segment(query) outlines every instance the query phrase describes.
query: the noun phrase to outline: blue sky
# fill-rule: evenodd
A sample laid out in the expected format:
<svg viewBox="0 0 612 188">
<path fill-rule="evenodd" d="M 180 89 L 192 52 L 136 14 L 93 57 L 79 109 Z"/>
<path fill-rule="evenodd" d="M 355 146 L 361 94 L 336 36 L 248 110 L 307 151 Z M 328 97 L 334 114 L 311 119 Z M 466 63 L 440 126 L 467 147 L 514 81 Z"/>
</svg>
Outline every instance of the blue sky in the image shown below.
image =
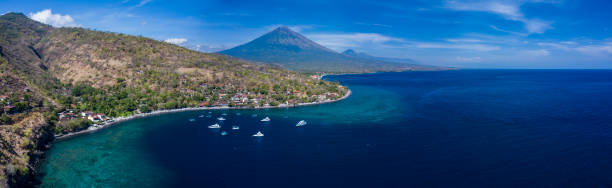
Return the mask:
<svg viewBox="0 0 612 188">
<path fill-rule="evenodd" d="M 102 1 L 49 1 L 1 0 L 0 13 L 11 12 L 21 12 L 37 20 L 56 26 L 78 26 L 97 30 L 139 35 L 173 43 L 206 52 L 214 52 L 247 42 L 281 25 L 290 27 L 317 42 L 339 52 L 349 48 L 378 56 L 404 58 L 411 58 L 426 64 L 472 68 L 612 68 L 612 18 L 612 1 L 600 0 L 492 0 L 476 1 L 472 0 L 408 1 L 324 1 L 320 0 L 298 1 L 283 0 L 275 1 L 252 1 L 230 0 L 196 1 L 132 0 Z"/>
</svg>

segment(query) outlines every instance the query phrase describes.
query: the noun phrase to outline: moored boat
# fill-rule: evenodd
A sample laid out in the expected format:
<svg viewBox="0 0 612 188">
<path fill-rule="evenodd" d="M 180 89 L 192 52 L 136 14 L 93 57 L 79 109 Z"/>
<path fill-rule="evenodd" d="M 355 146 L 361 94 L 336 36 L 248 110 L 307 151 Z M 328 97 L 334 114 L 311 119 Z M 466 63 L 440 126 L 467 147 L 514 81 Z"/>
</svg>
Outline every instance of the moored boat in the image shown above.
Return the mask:
<svg viewBox="0 0 612 188">
<path fill-rule="evenodd" d="M 308 123 L 304 120 L 299 121 L 296 125 L 298 127 L 306 125 Z"/>
<path fill-rule="evenodd" d="M 255 134 L 251 136 L 255 137 L 262 137 L 265 135 L 260 131 L 259 131 Z"/>
<path fill-rule="evenodd" d="M 219 124 L 215 123 L 215 124 L 208 126 L 208 128 L 221 128 L 221 126 Z"/>
</svg>

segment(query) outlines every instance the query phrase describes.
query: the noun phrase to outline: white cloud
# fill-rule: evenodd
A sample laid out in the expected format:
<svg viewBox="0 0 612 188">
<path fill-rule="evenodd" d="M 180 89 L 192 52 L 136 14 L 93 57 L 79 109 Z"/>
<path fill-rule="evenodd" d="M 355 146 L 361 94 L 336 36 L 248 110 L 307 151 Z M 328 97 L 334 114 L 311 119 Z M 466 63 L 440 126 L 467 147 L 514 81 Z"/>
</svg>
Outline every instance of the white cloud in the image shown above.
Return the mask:
<svg viewBox="0 0 612 188">
<path fill-rule="evenodd" d="M 607 41 L 564 41 L 560 42 L 541 42 L 536 45 L 543 47 L 547 47 L 551 49 L 560 50 L 568 52 L 578 52 L 582 54 L 594 57 L 602 57 L 607 58 L 612 57 L 612 42 Z"/>
<path fill-rule="evenodd" d="M 138 5 L 135 6 L 137 7 L 141 7 L 151 2 L 153 0 L 141 0 Z"/>
<path fill-rule="evenodd" d="M 273 25 L 268 25 L 264 27 L 264 31 L 267 32 L 268 32 L 275 29 L 279 27 L 287 27 L 292 30 L 299 33 L 305 30 L 311 29 L 317 27 L 316 25 L 286 25 L 277 24 Z"/>
<path fill-rule="evenodd" d="M 397 42 L 401 43 L 405 41 L 399 38 L 391 37 L 376 33 L 351 33 L 347 34 L 317 34 L 307 35 L 307 37 L 320 44 L 327 47 L 338 50 L 348 48 L 353 48 L 368 45 L 374 45 L 383 46 L 387 43 L 392 42 Z"/>
<path fill-rule="evenodd" d="M 497 46 L 488 45 L 484 44 L 458 44 L 438 43 L 419 43 L 415 45 L 418 48 L 425 48 L 446 49 L 451 49 L 464 50 L 485 51 L 491 51 L 498 50 L 501 48 Z"/>
<path fill-rule="evenodd" d="M 354 23 L 358 25 L 374 26 L 379 27 L 392 28 L 392 26 L 390 25 L 375 23 L 369 23 L 359 22 Z"/>
<path fill-rule="evenodd" d="M 556 43 L 548 42 L 540 42 L 536 45 L 543 47 L 547 47 L 555 49 L 564 50 L 570 50 L 572 49 L 565 44 Z"/>
<path fill-rule="evenodd" d="M 525 51 L 526 54 L 532 56 L 546 56 L 550 55 L 550 52 L 548 50 L 542 49 L 538 49 L 540 50 L 529 50 Z"/>
<path fill-rule="evenodd" d="M 141 7 L 153 1 L 151 0 L 141 0 L 138 2 L 139 3 L 128 8 L 128 10 L 133 10 L 133 9 Z M 120 3 L 125 4 L 131 1 L 129 0 L 125 0 Z"/>
<path fill-rule="evenodd" d="M 539 34 L 543 33 L 547 30 L 552 29 L 552 22 L 548 21 L 545 21 L 537 19 L 525 19 L 520 21 L 524 22 L 526 28 L 529 33 L 539 33 Z"/>
<path fill-rule="evenodd" d="M 165 42 L 178 45 L 182 44 L 188 41 L 186 38 L 170 38 L 163 41 Z"/>
<path fill-rule="evenodd" d="M 32 19 L 40 22 L 43 23 L 51 25 L 55 27 L 74 27 L 78 26 L 74 21 L 72 17 L 68 15 L 54 14 L 52 13 L 51 9 L 46 9 L 39 12 L 34 13 L 30 13 L 29 16 Z"/>
<path fill-rule="evenodd" d="M 460 42 L 471 43 L 479 43 L 484 42 L 484 41 L 480 39 L 468 38 L 455 38 L 453 39 L 445 39 L 449 42 L 460 43 Z"/>
<path fill-rule="evenodd" d="M 195 46 L 194 50 L 203 52 L 207 52 L 211 53 L 218 52 L 223 50 L 228 49 L 228 47 L 224 45 L 201 45 L 199 44 Z"/>
<path fill-rule="evenodd" d="M 606 43 L 608 44 L 592 45 L 588 45 L 576 47 L 575 50 L 582 53 L 592 56 L 601 57 L 608 57 L 612 55 L 612 43 Z"/>
<path fill-rule="evenodd" d="M 527 36 L 527 34 L 518 32 L 511 31 L 502 29 L 497 27 L 498 26 L 490 25 L 491 28 L 497 31 L 508 33 L 519 36 Z"/>
<path fill-rule="evenodd" d="M 464 57 L 458 56 L 457 58 L 456 56 L 456 61 L 463 62 L 481 62 L 482 60 L 482 58 L 480 57 Z"/>
<path fill-rule="evenodd" d="M 452 0 L 446 2 L 445 7 L 449 9 L 460 11 L 473 11 L 486 12 L 499 15 L 508 20 L 517 21 L 522 22 L 525 26 L 525 28 L 529 34 L 538 33 L 543 33 L 547 30 L 552 29 L 552 22 L 536 19 L 527 19 L 524 15 L 520 10 L 520 6 L 526 2 L 549 3 L 554 3 L 549 1 L 510 1 L 492 0 L 480 2 L 466 1 L 458 1 Z M 491 27 L 497 30 L 504 31 L 495 27 Z"/>
</svg>

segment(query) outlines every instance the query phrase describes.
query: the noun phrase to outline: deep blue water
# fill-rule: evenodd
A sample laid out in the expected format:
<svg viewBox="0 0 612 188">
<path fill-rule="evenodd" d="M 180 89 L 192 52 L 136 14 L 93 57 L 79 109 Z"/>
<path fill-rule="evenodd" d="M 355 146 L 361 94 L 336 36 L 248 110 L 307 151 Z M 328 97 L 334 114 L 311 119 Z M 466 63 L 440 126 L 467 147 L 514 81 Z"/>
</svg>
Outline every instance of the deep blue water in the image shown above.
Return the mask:
<svg viewBox="0 0 612 188">
<path fill-rule="evenodd" d="M 42 187 L 205 187 L 459 187 L 612 187 L 612 70 L 461 70 L 457 71 L 386 73 L 356 75 L 328 76 L 328 80 L 337 80 L 351 88 L 353 95 L 345 100 L 331 104 L 287 109 L 211 111 L 211 118 L 198 118 L 200 114 L 208 115 L 208 111 L 167 114 L 129 121 L 105 130 L 55 143 L 49 152 L 42 168 Z M 229 134 L 221 137 L 219 130 L 207 129 L 223 112 L 227 114 L 223 127 Z M 309 122 L 302 128 L 294 126 L 301 118 Z M 250 136 L 260 130 L 266 135 L 262 139 Z M 267 115 L 273 120 L 267 124 L 258 121 Z M 240 125 L 240 131 L 230 130 L 232 125 Z"/>
</svg>

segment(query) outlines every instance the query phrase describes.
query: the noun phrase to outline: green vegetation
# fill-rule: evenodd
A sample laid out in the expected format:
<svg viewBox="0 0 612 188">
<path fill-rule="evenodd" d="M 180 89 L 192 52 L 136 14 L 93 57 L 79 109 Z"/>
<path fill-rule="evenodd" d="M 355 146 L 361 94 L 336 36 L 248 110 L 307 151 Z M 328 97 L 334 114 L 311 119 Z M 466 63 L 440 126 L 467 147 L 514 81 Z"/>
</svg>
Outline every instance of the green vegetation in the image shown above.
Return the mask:
<svg viewBox="0 0 612 188">
<path fill-rule="evenodd" d="M 56 126 L 55 131 L 57 133 L 61 133 L 72 132 L 85 129 L 89 127 L 89 126 L 93 124 L 93 122 L 87 119 L 81 118 L 77 119 L 75 119 L 71 120 L 66 123 L 66 126 Z"/>
<path fill-rule="evenodd" d="M 349 90 L 335 82 L 323 81 L 275 66 L 256 64 L 224 55 L 197 52 L 175 45 L 147 38 L 107 32 L 102 32 L 79 28 L 54 28 L 29 19 L 24 14 L 8 13 L 0 16 L 0 94 L 0 137 L 0 178 L 5 177 L 8 185 L 19 187 L 27 187 L 24 180 L 17 177 L 32 174 L 31 163 L 36 162 L 40 152 L 52 139 L 54 133 L 66 133 L 85 129 L 94 122 L 82 117 L 81 112 L 96 121 L 104 115 L 109 117 L 126 116 L 153 110 L 205 106 L 253 107 L 286 105 L 336 99 L 344 95 Z"/>
<path fill-rule="evenodd" d="M 2 113 L 2 115 L 0 115 L 0 123 L 3 124 L 11 124 L 12 122 L 11 118 L 5 113 Z"/>
<path fill-rule="evenodd" d="M 195 107 L 205 102 L 207 106 L 238 106 L 251 107 L 268 105 L 291 104 L 317 101 L 319 95 L 325 95 L 325 99 L 335 99 L 345 94 L 346 88 L 334 83 L 313 79 L 301 74 L 266 65 L 258 65 L 229 57 L 215 54 L 204 54 L 173 45 L 145 38 L 105 32 L 96 32 L 79 28 L 62 28 L 53 30 L 36 45 L 50 49 L 41 54 L 51 59 L 51 63 L 58 67 L 65 67 L 53 75 L 61 75 L 58 82 L 51 84 L 50 90 L 71 91 L 67 94 L 56 93 L 52 95 L 63 108 L 104 113 L 110 117 L 125 116 L 140 112 L 147 112 L 152 110 Z M 78 74 L 89 74 L 86 78 L 81 76 L 65 77 L 66 73 Z M 117 64 L 111 61 L 123 62 Z M 327 98 L 329 93 L 335 93 Z"/>
</svg>

